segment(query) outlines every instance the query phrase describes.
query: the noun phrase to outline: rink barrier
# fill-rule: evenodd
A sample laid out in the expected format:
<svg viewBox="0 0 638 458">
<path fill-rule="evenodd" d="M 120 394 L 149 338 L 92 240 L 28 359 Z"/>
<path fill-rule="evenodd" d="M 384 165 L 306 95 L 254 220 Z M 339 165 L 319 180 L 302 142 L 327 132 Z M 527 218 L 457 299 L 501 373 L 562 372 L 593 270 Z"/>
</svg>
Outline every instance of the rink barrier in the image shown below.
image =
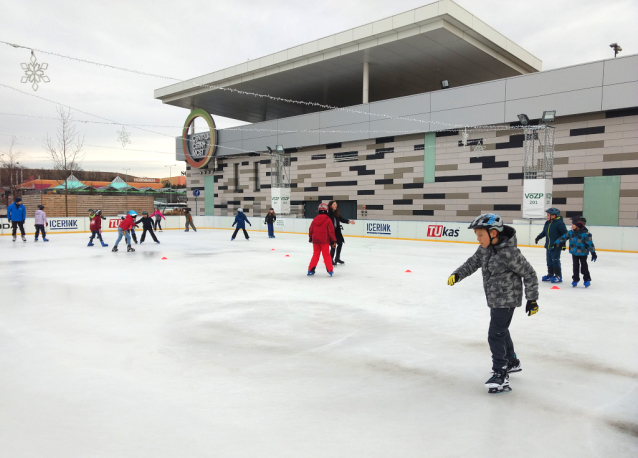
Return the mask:
<svg viewBox="0 0 638 458">
<path fill-rule="evenodd" d="M 467 229 L 469 222 L 393 221 L 369 220 L 357 220 L 355 225 L 343 225 L 343 233 L 345 237 L 452 243 L 469 243 L 476 244 L 476 238 L 472 230 Z M 597 250 L 604 251 L 638 253 L 638 227 L 589 226 Z M 49 218 L 48 236 L 58 233 L 90 233 L 88 217 L 76 217 L 72 218 Z M 519 247 L 543 248 L 542 240 L 539 245 L 534 245 L 534 239 L 542 230 L 542 224 L 516 223 L 510 225 L 516 229 Z M 307 235 L 312 219 L 298 218 L 280 218 L 275 223 L 275 233 L 283 233 Z M 195 226 L 199 229 L 233 230 L 234 216 L 193 216 Z M 163 229 L 170 230 L 184 229 L 186 219 L 182 216 L 168 216 L 162 222 Z M 247 231 L 266 232 L 267 228 L 263 218 L 248 217 L 253 226 L 247 226 Z M 103 222 L 103 232 L 115 232 L 119 218 L 109 217 Z M 0 235 L 11 235 L 11 227 L 3 217 L 0 221 Z M 25 230 L 29 236 L 35 233 L 34 218 L 27 218 L 25 222 Z"/>
</svg>

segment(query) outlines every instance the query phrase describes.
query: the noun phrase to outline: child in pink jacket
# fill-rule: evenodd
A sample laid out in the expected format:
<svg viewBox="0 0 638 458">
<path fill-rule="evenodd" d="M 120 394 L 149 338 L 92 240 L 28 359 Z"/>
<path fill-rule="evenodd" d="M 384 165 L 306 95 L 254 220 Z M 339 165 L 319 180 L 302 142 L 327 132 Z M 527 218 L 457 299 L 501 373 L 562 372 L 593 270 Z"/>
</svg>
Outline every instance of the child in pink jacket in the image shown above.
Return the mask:
<svg viewBox="0 0 638 458">
<path fill-rule="evenodd" d="M 46 237 L 45 226 L 49 226 L 48 225 L 46 214 L 44 211 L 44 205 L 38 205 L 38 210 L 35 211 L 35 226 L 36 230 L 35 235 L 35 242 L 38 242 L 38 238 L 40 231 L 42 234 L 42 239 L 45 243 L 49 241 Z"/>
<path fill-rule="evenodd" d="M 150 215 L 151 220 L 154 216 L 155 219 L 154 224 L 154 229 L 157 230 L 159 229 L 160 232 L 163 232 L 161 226 L 161 221 L 162 217 L 165 221 L 165 217 L 159 209 L 160 208 L 155 208 L 155 212 Z"/>
</svg>

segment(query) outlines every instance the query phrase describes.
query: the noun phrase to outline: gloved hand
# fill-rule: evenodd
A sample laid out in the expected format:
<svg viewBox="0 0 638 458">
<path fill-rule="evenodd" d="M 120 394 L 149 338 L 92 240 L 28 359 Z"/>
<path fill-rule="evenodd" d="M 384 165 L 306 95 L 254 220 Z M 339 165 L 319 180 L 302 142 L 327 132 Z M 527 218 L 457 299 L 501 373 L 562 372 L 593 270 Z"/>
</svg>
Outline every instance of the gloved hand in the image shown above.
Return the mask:
<svg viewBox="0 0 638 458">
<path fill-rule="evenodd" d="M 455 283 L 459 281 L 459 278 L 457 274 L 452 274 L 448 279 L 447 283 L 449 286 L 453 286 Z"/>
<path fill-rule="evenodd" d="M 313 238 L 309 237 L 309 243 L 312 243 L 312 239 Z"/>
<path fill-rule="evenodd" d="M 539 308 L 537 301 L 534 301 L 528 300 L 526 306 L 526 311 L 528 315 L 529 316 L 533 315 L 537 313 Z"/>
<path fill-rule="evenodd" d="M 535 244 L 538 244 L 538 242 L 540 239 L 540 237 L 536 237 L 535 240 Z"/>
<path fill-rule="evenodd" d="M 337 247 L 337 243 L 335 242 L 333 242 L 331 246 L 333 247 L 331 248 L 336 248 Z"/>
<path fill-rule="evenodd" d="M 562 251 L 565 251 L 566 250 L 566 246 L 564 245 L 562 245 L 561 248 Z"/>
<path fill-rule="evenodd" d="M 596 252 L 592 252 L 591 254 L 591 258 L 593 262 L 596 262 L 597 258 L 597 256 Z"/>
</svg>

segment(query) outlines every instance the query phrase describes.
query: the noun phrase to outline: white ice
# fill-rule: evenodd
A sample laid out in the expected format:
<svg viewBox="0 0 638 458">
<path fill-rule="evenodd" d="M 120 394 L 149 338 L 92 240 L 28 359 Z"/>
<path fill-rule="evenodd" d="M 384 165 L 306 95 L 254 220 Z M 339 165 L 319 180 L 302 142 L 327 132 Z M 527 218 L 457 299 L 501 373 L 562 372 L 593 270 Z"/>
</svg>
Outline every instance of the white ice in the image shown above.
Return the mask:
<svg viewBox="0 0 638 458">
<path fill-rule="evenodd" d="M 111 253 L 115 233 L 104 234 L 110 248 L 87 247 L 87 235 L 50 234 L 50 243 L 13 241 L 0 236 L 2 291 L 0 314 L 0 458 L 189 457 L 358 457 L 638 457 L 638 254 L 600 252 L 598 263 L 591 263 L 592 286 L 572 288 L 568 280 L 555 291 L 545 282 L 540 284 L 540 312 L 531 318 L 518 308 L 510 330 L 524 370 L 511 376 L 512 393 L 491 396 L 483 386 L 490 374 L 491 362 L 487 338 L 489 310 L 485 304 L 480 272 L 450 288 L 446 277 L 474 251 L 477 245 L 347 238 L 342 257 L 346 263 L 330 279 L 320 263 L 316 277 L 305 276 L 312 249 L 304 235 L 280 234 L 272 241 L 263 232 L 231 242 L 229 230 L 159 232 L 161 246 L 148 241 L 133 253 Z M 544 273 L 544 249 L 522 248 L 540 275 Z M 571 258 L 565 252 L 562 258 L 566 279 L 571 275 Z"/>
</svg>

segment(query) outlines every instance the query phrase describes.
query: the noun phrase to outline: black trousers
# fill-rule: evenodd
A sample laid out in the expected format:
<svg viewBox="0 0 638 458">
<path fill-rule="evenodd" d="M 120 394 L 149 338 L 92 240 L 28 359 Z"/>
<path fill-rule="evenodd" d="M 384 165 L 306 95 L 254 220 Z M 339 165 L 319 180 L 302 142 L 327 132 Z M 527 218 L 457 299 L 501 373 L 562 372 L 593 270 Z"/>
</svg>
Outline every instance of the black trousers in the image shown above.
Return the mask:
<svg viewBox="0 0 638 458">
<path fill-rule="evenodd" d="M 42 233 L 42 237 L 45 238 L 46 238 L 45 225 L 36 224 L 35 227 L 36 228 L 35 237 L 37 239 L 39 235 L 40 231 Z"/>
<path fill-rule="evenodd" d="M 162 230 L 161 223 L 161 219 L 156 219 L 154 222 L 154 227 L 156 231 L 159 227 L 159 230 Z"/>
<path fill-rule="evenodd" d="M 91 231 L 91 235 L 90 240 L 92 242 L 96 236 L 100 241 L 103 241 L 101 234 L 99 231 Z"/>
<path fill-rule="evenodd" d="M 22 236 L 25 236 L 24 223 L 24 221 L 12 221 L 12 234 L 15 238 L 17 231 L 18 226 L 19 228 Z"/>
<path fill-rule="evenodd" d="M 240 229 L 239 227 L 237 227 L 234 232 L 232 236 L 233 240 L 235 238 L 237 234 Z M 246 239 L 250 239 L 249 238 L 248 234 L 245 228 L 241 228 L 242 229 Z"/>
<path fill-rule="evenodd" d="M 340 256 L 342 248 L 343 243 L 341 242 L 337 242 L 337 245 L 335 249 L 335 246 L 331 247 L 330 254 L 333 261 L 337 261 L 340 260 Z M 336 253 L 336 258 L 335 255 L 335 251 Z"/>
<path fill-rule="evenodd" d="M 149 232 L 153 240 L 156 242 L 158 241 L 154 233 L 153 229 L 148 229 L 144 228 L 141 237 L 140 242 L 144 242 L 145 241 L 146 233 Z"/>
<path fill-rule="evenodd" d="M 508 361 L 516 359 L 513 343 L 510 335 L 509 328 L 515 308 L 491 308 L 491 317 L 488 335 L 488 341 L 492 355 L 493 366 L 492 370 L 500 370 L 508 365 Z"/>
<path fill-rule="evenodd" d="M 590 273 L 588 267 L 587 259 L 587 255 L 581 256 L 572 255 L 573 265 L 573 275 L 572 279 L 577 282 L 580 281 L 579 272 L 582 273 L 584 281 L 591 281 Z"/>
</svg>

